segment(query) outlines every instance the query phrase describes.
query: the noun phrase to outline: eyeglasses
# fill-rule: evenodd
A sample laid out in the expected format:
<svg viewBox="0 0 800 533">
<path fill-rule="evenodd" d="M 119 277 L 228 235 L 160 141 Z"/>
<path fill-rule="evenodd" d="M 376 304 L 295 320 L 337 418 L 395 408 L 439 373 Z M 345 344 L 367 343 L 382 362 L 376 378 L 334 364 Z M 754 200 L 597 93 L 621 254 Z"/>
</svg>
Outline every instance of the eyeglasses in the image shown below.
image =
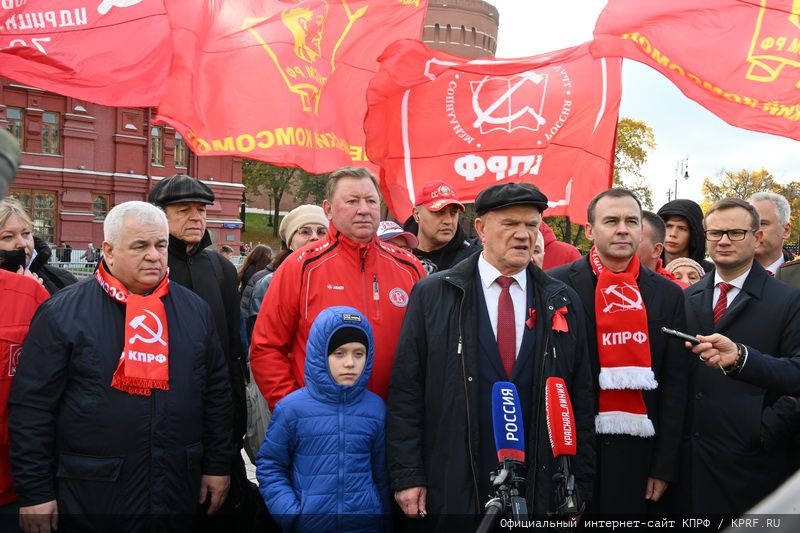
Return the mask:
<svg viewBox="0 0 800 533">
<path fill-rule="evenodd" d="M 713 242 L 720 241 L 724 235 L 727 235 L 730 241 L 742 241 L 748 233 L 755 231 L 751 229 L 730 229 L 728 230 L 705 230 L 704 232 L 706 240 Z"/>
<path fill-rule="evenodd" d="M 309 238 L 315 235 L 321 237 L 325 237 L 327 234 L 327 228 L 321 227 L 315 229 L 310 227 L 302 227 L 297 230 L 297 233 L 303 237 Z"/>
</svg>

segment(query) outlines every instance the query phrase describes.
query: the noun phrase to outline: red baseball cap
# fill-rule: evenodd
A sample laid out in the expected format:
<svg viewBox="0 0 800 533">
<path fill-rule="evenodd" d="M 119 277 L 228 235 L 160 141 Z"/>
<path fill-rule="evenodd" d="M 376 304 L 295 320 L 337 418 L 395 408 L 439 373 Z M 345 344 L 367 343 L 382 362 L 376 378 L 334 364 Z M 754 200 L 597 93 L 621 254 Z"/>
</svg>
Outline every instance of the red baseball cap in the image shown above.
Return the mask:
<svg viewBox="0 0 800 533">
<path fill-rule="evenodd" d="M 448 205 L 453 204 L 458 205 L 461 211 L 464 211 L 464 206 L 458 199 L 456 192 L 446 183 L 442 181 L 434 181 L 425 184 L 416 191 L 416 207 L 421 205 L 432 211 L 438 211 Z"/>
</svg>

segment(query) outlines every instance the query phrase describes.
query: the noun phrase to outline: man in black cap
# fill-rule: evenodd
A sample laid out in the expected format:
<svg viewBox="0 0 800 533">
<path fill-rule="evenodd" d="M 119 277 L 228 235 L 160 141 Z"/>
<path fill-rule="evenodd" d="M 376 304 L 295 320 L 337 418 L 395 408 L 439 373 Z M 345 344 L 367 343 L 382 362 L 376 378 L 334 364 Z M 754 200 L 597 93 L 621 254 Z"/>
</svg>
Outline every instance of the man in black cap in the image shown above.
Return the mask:
<svg viewBox="0 0 800 533">
<path fill-rule="evenodd" d="M 595 480 L 595 493 L 587 509 L 588 513 L 645 515 L 652 503 L 659 501 L 670 483 L 676 480 L 679 464 L 679 450 L 688 393 L 689 365 L 682 342 L 660 333 L 661 326 L 681 330 L 686 326 L 686 312 L 682 291 L 676 284 L 640 264 L 636 252 L 642 236 L 642 211 L 640 201 L 627 189 L 609 189 L 594 197 L 588 204 L 586 234 L 593 246 L 587 256 L 547 272 L 575 289 L 584 308 L 577 311 L 589 317 L 588 341 L 593 373 L 593 388 L 598 408 L 595 419 L 598 474 Z"/>
<path fill-rule="evenodd" d="M 563 377 L 572 400 L 577 434 L 577 454 L 572 465 L 580 493 L 591 494 L 594 468 L 593 427 L 593 401 L 583 313 L 574 290 L 547 275 L 530 261 L 547 198 L 533 185 L 510 183 L 490 187 L 477 195 L 475 227 L 484 249 L 445 271 L 420 280 L 414 287 L 403 323 L 389 388 L 387 423 L 387 451 L 391 484 L 398 504 L 407 516 L 446 515 L 480 515 L 491 492 L 490 475 L 499 465 L 493 436 L 492 387 L 496 381 L 512 381 L 519 392 L 528 466 L 526 496 L 530 511 L 539 514 L 556 512 L 561 502 L 555 500 L 553 476 L 559 469 L 551 451 L 544 409 L 544 380 L 551 376 Z"/>
<path fill-rule="evenodd" d="M 237 508 L 237 519 L 246 521 L 252 518 L 247 516 L 247 510 L 240 508 L 242 503 L 255 501 L 251 496 L 257 494 L 250 488 L 241 454 L 246 426 L 247 412 L 245 392 L 244 349 L 241 342 L 240 331 L 239 298 L 237 272 L 232 263 L 208 247 L 212 244 L 209 233 L 206 229 L 206 208 L 216 200 L 212 190 L 201 181 L 184 174 L 177 174 L 157 182 L 150 191 L 149 201 L 165 211 L 169 224 L 169 240 L 168 261 L 170 281 L 178 283 L 188 288 L 206 301 L 211 308 L 220 340 L 228 362 L 234 409 L 233 418 L 234 439 L 236 450 L 231 471 L 231 489 L 228 500 L 219 514 L 223 516 L 229 515 Z"/>
</svg>

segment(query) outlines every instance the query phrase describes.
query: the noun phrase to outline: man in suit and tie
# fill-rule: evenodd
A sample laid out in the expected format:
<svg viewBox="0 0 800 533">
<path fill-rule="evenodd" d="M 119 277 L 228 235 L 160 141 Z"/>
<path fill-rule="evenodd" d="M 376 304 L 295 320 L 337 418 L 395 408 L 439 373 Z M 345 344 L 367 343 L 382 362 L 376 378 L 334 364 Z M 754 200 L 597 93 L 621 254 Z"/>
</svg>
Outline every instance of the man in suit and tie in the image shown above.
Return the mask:
<svg viewBox="0 0 800 533">
<path fill-rule="evenodd" d="M 688 363 L 685 349 L 680 341 L 666 337 L 659 331 L 662 326 L 678 329 L 685 327 L 685 306 L 681 289 L 671 281 L 640 265 L 636 252 L 642 236 L 642 211 L 640 202 L 629 190 L 611 189 L 598 194 L 589 204 L 586 233 L 593 246 L 588 256 L 546 272 L 575 289 L 581 299 L 588 326 L 588 342 L 594 380 L 593 389 L 597 404 L 595 423 L 597 435 L 597 473 L 594 496 L 587 513 L 644 515 L 648 510 L 648 501 L 657 502 L 671 483 L 677 479 L 679 462 L 678 447 L 682 434 L 688 382 Z"/>
<path fill-rule="evenodd" d="M 777 487 L 791 472 L 790 448 L 793 419 L 798 410 L 794 399 L 739 380 L 731 379 L 725 374 L 741 372 L 747 366 L 746 351 L 741 349 L 734 364 L 711 369 L 692 357 L 693 369 L 684 471 L 686 482 L 686 510 L 693 513 L 736 515 L 743 513 Z M 797 354 L 800 349 L 800 292 L 772 278 L 754 256 L 763 234 L 758 213 L 753 206 L 739 199 L 726 198 L 715 203 L 707 212 L 704 223 L 709 253 L 717 272 L 686 289 L 689 333 L 720 333 L 735 342 L 769 354 Z"/>
<path fill-rule="evenodd" d="M 391 484 L 400 507 L 410 518 L 437 515 L 480 515 L 492 491 L 488 480 L 498 465 L 492 422 L 492 386 L 497 381 L 513 381 L 520 395 L 526 452 L 526 494 L 529 511 L 539 514 L 557 511 L 553 477 L 559 469 L 551 451 L 545 417 L 544 382 L 549 375 L 564 378 L 572 401 L 577 439 L 577 456 L 573 458 L 573 469 L 581 495 L 591 495 L 594 466 L 593 411 L 583 315 L 575 291 L 545 274 L 530 261 L 543 211 L 547 208 L 547 198 L 533 185 L 510 183 L 490 187 L 479 194 L 475 203 L 478 216 L 474 224 L 484 248 L 448 270 L 422 279 L 414 286 L 402 327 L 389 388 L 387 424 L 387 452 Z"/>
</svg>

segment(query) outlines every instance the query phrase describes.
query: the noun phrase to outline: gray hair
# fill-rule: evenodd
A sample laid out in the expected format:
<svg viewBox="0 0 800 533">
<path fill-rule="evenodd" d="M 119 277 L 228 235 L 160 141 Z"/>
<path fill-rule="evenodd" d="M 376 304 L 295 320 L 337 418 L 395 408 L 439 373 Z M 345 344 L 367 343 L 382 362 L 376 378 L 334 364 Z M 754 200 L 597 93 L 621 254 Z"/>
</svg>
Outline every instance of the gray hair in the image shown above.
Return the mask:
<svg viewBox="0 0 800 533">
<path fill-rule="evenodd" d="M 778 223 L 781 225 L 789 224 L 791 216 L 791 209 L 788 200 L 783 196 L 779 194 L 771 192 L 759 192 L 750 196 L 748 200 L 749 203 L 760 201 L 768 201 L 772 202 L 776 209 L 778 217 Z"/>
<path fill-rule="evenodd" d="M 104 240 L 108 242 L 113 246 L 119 246 L 122 230 L 129 215 L 136 216 L 139 222 L 144 224 L 163 225 L 167 236 L 169 233 L 169 227 L 166 215 L 161 209 L 149 203 L 141 201 L 129 201 L 120 204 L 111 209 L 106 216 L 103 226 L 104 234 Z"/>
</svg>

